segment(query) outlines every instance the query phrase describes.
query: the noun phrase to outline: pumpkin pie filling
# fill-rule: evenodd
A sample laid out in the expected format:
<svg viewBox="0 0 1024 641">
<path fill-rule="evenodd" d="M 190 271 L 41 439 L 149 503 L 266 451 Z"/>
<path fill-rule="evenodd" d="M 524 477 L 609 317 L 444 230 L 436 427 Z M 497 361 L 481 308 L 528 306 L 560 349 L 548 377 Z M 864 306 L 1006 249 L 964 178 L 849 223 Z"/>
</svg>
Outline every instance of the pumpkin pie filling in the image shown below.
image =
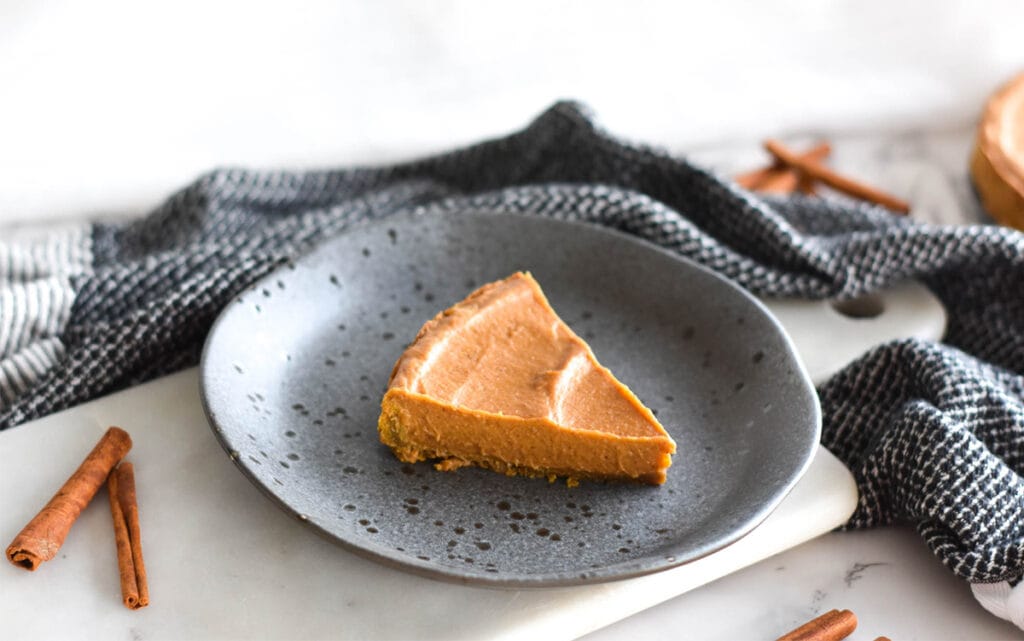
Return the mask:
<svg viewBox="0 0 1024 641">
<path fill-rule="evenodd" d="M 631 480 L 654 484 L 663 483 L 676 445 L 653 415 L 630 390 L 599 364 L 588 345 L 557 316 L 535 280 L 528 273 L 516 273 L 506 279 L 485 285 L 426 323 L 394 366 L 378 423 L 380 438 L 404 463 L 441 458 L 435 467 L 445 471 L 471 464 L 511 475 L 567 477 L 571 483 L 580 478 Z"/>
</svg>

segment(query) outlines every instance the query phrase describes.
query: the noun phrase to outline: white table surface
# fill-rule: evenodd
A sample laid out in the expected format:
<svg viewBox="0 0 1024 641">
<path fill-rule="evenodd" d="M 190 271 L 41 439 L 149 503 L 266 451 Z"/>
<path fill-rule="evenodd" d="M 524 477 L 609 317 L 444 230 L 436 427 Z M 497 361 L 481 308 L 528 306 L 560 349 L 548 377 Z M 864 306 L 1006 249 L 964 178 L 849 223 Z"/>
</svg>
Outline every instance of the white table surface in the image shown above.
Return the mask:
<svg viewBox="0 0 1024 641">
<path fill-rule="evenodd" d="M 200 172 L 217 165 L 296 166 L 381 163 L 516 129 L 558 97 L 581 98 L 593 107 L 605 126 L 628 137 L 653 142 L 728 172 L 762 162 L 757 142 L 770 134 L 799 142 L 827 135 L 836 149 L 832 165 L 910 199 L 918 218 L 940 222 L 982 220 L 964 173 L 974 122 L 985 95 L 1024 65 L 1024 6 L 1016 2 L 960 3 L 648 3 L 522 2 L 501 9 L 473 2 L 300 3 L 177 3 L 157 9 L 111 0 L 88 3 L 0 1 L 0 224 L 26 224 L 46 220 L 137 215 Z M 984 613 L 963 584 L 939 565 L 911 530 L 898 528 L 827 535 L 594 633 L 587 638 L 760 639 L 832 607 L 853 608 L 863 623 L 853 639 L 1016 638 L 1024 634 Z"/>
<path fill-rule="evenodd" d="M 76 525 L 57 562 L 47 563 L 34 576 L 10 567 L 0 573 L 0 593 L 17 593 L 18 600 L 0 601 L 0 630 L 19 638 L 112 638 L 129 633 L 146 639 L 311 638 L 388 640 L 393 638 L 499 640 L 535 638 L 570 641 L 829 532 L 846 521 L 857 505 L 857 490 L 851 472 L 826 450 L 819 447 L 805 474 L 769 517 L 741 540 L 692 563 L 634 579 L 574 587 L 530 590 L 500 590 L 440 583 L 366 561 L 321 540 L 296 518 L 287 518 L 241 477 L 213 436 L 201 408 L 196 369 L 192 368 L 13 428 L 0 437 L 0 483 L 10 507 L 0 513 L 0 532 L 17 532 L 110 423 L 128 428 L 135 444 L 128 458 L 136 464 L 152 605 L 141 612 L 129 612 L 117 601 L 116 571 L 102 491 Z M 785 327 L 813 381 L 823 381 L 861 351 L 878 342 L 913 336 L 933 340 L 943 333 L 945 314 L 937 300 L 922 286 L 909 283 L 880 294 L 881 315 L 855 321 L 838 314 L 827 302 L 768 301 L 770 308 Z M 37 617 L 55 601 L 60 603 L 60 617 Z M 400 616 L 394 616 L 395 603 L 402 603 Z"/>
<path fill-rule="evenodd" d="M 17 599 L 0 600 L 0 638 L 49 639 L 111 639 L 128 635 L 153 640 L 250 638 L 364 640 L 416 639 L 446 641 L 506 641 L 525 638 L 568 641 L 820 535 L 843 523 L 856 506 L 857 494 L 852 475 L 828 452 L 820 447 L 805 476 L 766 521 L 738 542 L 699 560 L 665 571 L 627 580 L 563 588 L 512 590 L 469 586 L 419 577 L 363 558 L 338 548 L 271 503 L 238 472 L 209 429 L 200 405 L 198 373 L 194 368 L 11 429 L 0 440 L 0 486 L 11 503 L 0 514 L 0 533 L 16 533 L 61 482 L 111 422 L 128 428 L 135 443 L 128 457 L 136 467 L 142 537 L 151 596 L 150 607 L 132 612 L 121 605 L 107 496 L 102 491 L 77 521 L 58 557 L 31 574 L 6 565 L 0 570 L 0 594 L 17 594 Z M 38 616 L 52 609 L 54 616 Z"/>
</svg>

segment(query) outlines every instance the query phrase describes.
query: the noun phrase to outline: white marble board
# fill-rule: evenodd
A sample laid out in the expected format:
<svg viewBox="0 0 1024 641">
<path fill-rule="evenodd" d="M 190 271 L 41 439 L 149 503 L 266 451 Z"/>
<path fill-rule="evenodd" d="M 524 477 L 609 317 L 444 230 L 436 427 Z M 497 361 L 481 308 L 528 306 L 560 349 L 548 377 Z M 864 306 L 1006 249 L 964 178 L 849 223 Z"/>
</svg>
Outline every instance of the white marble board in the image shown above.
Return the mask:
<svg viewBox="0 0 1024 641">
<path fill-rule="evenodd" d="M 842 523 L 854 509 L 857 497 L 851 474 L 823 447 L 805 477 L 767 521 L 738 543 L 686 566 L 640 578 L 591 586 L 537 590 L 495 590 L 438 582 L 377 565 L 326 542 L 278 510 L 241 476 L 216 442 L 200 409 L 196 370 L 188 370 L 13 429 L 0 435 L 0 487 L 6 508 L 0 511 L 0 536 L 12 538 L 74 468 L 108 424 L 119 424 L 131 432 L 136 444 L 129 457 L 136 463 L 144 541 L 153 605 L 137 612 L 121 606 L 109 512 L 103 491 L 76 524 L 57 558 L 31 574 L 6 565 L 0 572 L 0 593 L 17 597 L 0 599 L 0 621 L 11 638 L 223 639 L 227 638 L 444 639 L 576 638 L 822 534 Z M 853 321 L 837 314 L 828 303 L 769 302 L 789 331 L 816 381 L 877 340 L 912 335 L 934 338 L 941 334 L 945 319 L 940 305 L 924 289 L 911 285 L 888 292 L 876 304 L 880 316 Z M 823 336 L 842 342 L 849 350 L 820 350 Z"/>
</svg>

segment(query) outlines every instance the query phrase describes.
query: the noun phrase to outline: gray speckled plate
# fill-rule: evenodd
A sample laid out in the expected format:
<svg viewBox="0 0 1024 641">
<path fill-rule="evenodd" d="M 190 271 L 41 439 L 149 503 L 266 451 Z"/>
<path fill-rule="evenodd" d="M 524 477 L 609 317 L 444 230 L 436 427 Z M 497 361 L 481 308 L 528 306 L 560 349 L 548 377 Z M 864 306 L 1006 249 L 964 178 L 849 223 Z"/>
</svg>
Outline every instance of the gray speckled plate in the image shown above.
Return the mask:
<svg viewBox="0 0 1024 641">
<path fill-rule="evenodd" d="M 535 217 L 478 212 L 455 215 L 392 218 L 354 228 L 259 282 L 225 309 L 208 338 L 201 366 L 202 399 L 214 432 L 241 471 L 273 501 L 329 539 L 378 561 L 430 576 L 478 584 L 515 587 L 590 583 L 639 575 L 676 566 L 724 547 L 750 531 L 774 509 L 806 469 L 819 439 L 820 417 L 816 394 L 782 328 L 756 300 L 714 274 L 635 238 L 597 227 Z M 596 356 L 654 410 L 679 447 L 663 487 L 584 482 L 578 489 L 540 479 L 511 478 L 471 467 L 443 474 L 428 464 L 402 465 L 376 438 L 380 399 L 394 362 L 424 322 L 483 283 L 504 277 L 516 270 L 531 270 L 563 319 L 591 344 Z"/>
</svg>

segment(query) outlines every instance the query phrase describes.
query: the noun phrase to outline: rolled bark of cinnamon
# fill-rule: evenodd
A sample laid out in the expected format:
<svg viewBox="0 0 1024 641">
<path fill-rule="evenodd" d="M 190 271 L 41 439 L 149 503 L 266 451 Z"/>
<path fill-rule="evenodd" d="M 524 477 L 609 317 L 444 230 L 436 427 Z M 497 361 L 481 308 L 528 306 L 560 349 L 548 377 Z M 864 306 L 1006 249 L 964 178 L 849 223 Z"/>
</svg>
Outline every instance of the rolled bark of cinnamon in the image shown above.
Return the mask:
<svg viewBox="0 0 1024 641">
<path fill-rule="evenodd" d="M 797 188 L 800 178 L 796 172 L 788 168 L 782 168 L 773 172 L 763 180 L 752 187 L 753 190 L 764 193 L 788 194 L 794 192 Z"/>
<path fill-rule="evenodd" d="M 791 168 L 777 161 L 770 166 L 735 176 L 735 182 L 744 188 L 754 190 L 772 193 L 789 193 L 797 189 L 799 178 L 797 173 Z M 818 162 L 827 158 L 831 151 L 831 145 L 827 142 L 822 142 L 798 156 L 806 160 Z"/>
<path fill-rule="evenodd" d="M 841 192 L 853 197 L 880 205 L 901 214 L 908 214 L 911 208 L 907 202 L 884 192 L 836 173 L 818 162 L 806 160 L 777 141 L 773 140 L 767 140 L 764 145 L 766 150 L 779 162 L 792 168 Z"/>
<path fill-rule="evenodd" d="M 837 641 L 850 635 L 857 628 L 857 617 L 849 610 L 838 610 L 834 609 L 808 622 L 794 630 L 778 638 L 777 641 Z"/>
<path fill-rule="evenodd" d="M 816 195 L 817 190 L 812 179 L 805 175 L 801 175 L 798 180 L 796 190 L 801 193 L 807 195 Z"/>
<path fill-rule="evenodd" d="M 111 470 L 131 448 L 132 442 L 126 431 L 111 426 L 78 468 L 44 507 L 19 533 L 6 550 L 6 556 L 12 564 L 33 571 L 42 563 L 54 558 L 75 521 L 106 479 Z"/>
<path fill-rule="evenodd" d="M 138 609 L 149 605 L 149 597 L 145 566 L 143 561 L 133 465 L 129 462 L 123 462 L 111 472 L 108 479 L 108 491 L 113 521 L 122 595 L 125 606 L 131 609 Z"/>
</svg>

